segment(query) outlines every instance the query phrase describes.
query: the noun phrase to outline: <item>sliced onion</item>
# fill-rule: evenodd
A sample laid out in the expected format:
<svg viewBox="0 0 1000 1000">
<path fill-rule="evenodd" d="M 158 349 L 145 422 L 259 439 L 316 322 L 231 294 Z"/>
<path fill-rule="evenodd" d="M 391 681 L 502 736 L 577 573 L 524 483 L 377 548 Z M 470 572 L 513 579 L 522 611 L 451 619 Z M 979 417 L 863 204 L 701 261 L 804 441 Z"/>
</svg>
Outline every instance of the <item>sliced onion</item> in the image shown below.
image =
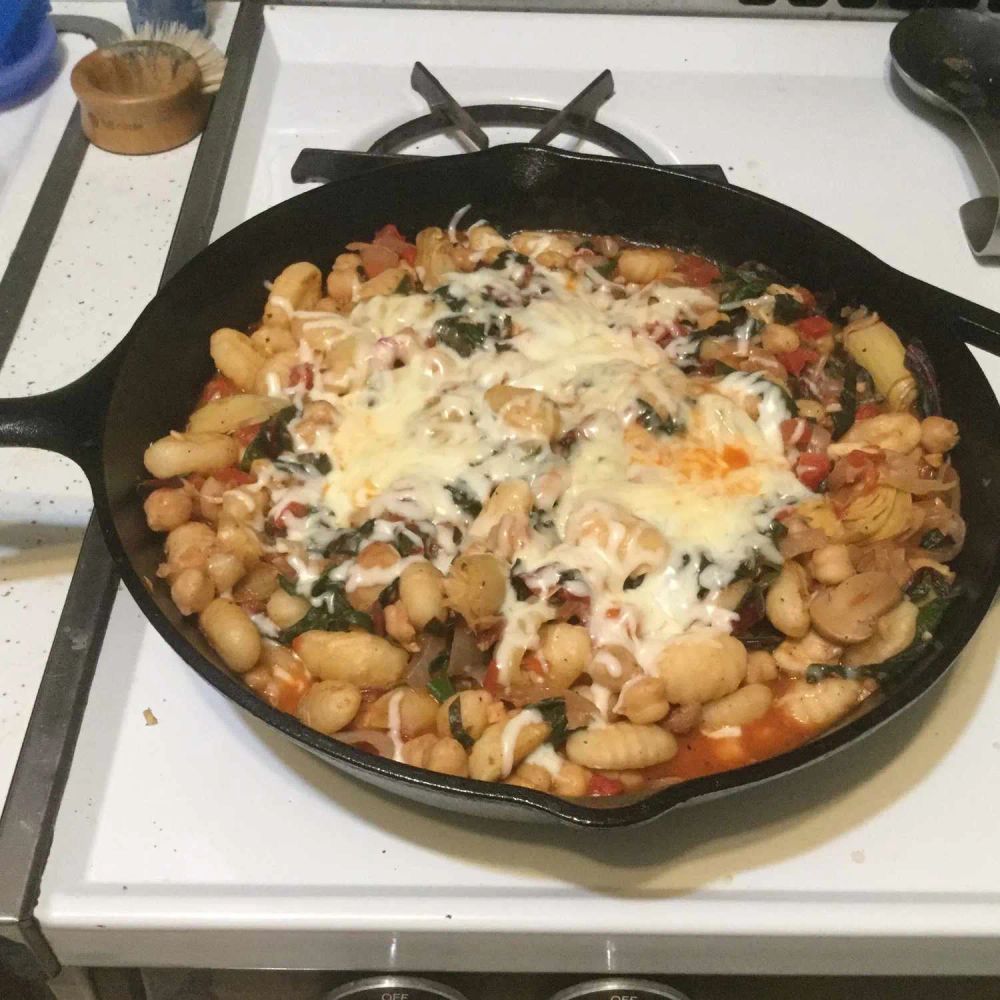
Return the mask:
<svg viewBox="0 0 1000 1000">
<path fill-rule="evenodd" d="M 488 652 L 481 650 L 477 644 L 475 636 L 464 622 L 460 622 L 454 629 L 449 659 L 449 673 L 455 677 L 468 677 L 481 684 L 484 679 L 489 660 Z"/>
<path fill-rule="evenodd" d="M 419 690 L 423 689 L 430 681 L 430 664 L 446 649 L 447 643 L 444 637 L 425 634 L 421 640 L 420 648 L 411 659 L 407 681 L 408 685 Z"/>
<path fill-rule="evenodd" d="M 804 553 L 813 551 L 828 544 L 828 539 L 825 532 L 817 528 L 806 528 L 800 531 L 788 534 L 781 542 L 779 548 L 782 556 L 786 559 L 792 559 Z"/>
<path fill-rule="evenodd" d="M 385 732 L 377 730 L 367 729 L 363 730 L 344 731 L 333 734 L 333 738 L 341 742 L 354 746 L 361 744 L 369 744 L 378 755 L 391 759 L 394 757 L 394 747 L 391 737 Z"/>
<path fill-rule="evenodd" d="M 943 493 L 954 488 L 955 483 L 945 483 L 935 479 L 925 479 L 918 476 L 896 475 L 889 473 L 879 479 L 881 483 L 918 496 L 934 493 Z"/>
</svg>

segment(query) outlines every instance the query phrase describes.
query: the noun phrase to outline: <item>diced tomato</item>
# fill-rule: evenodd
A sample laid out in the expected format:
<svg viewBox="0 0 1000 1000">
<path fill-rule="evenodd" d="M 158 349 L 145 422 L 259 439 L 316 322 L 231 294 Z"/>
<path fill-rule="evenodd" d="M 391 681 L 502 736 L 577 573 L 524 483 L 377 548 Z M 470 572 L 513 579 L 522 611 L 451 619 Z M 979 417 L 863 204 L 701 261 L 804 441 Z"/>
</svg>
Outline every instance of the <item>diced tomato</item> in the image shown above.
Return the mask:
<svg viewBox="0 0 1000 1000">
<path fill-rule="evenodd" d="M 231 466 L 212 471 L 211 476 L 229 488 L 256 482 L 256 477 L 252 474 L 244 471 L 235 466 Z"/>
<path fill-rule="evenodd" d="M 677 269 L 687 284 L 696 287 L 704 287 L 717 280 L 721 277 L 721 272 L 717 266 L 704 258 L 694 255 L 683 255 L 677 262 Z"/>
<path fill-rule="evenodd" d="M 733 470 L 743 468 L 749 465 L 750 461 L 749 457 L 743 449 L 730 445 L 726 445 L 723 449 L 723 458 L 729 468 Z"/>
<path fill-rule="evenodd" d="M 234 437 L 239 443 L 245 447 L 251 443 L 257 435 L 260 429 L 263 425 L 261 421 L 257 423 L 249 424 L 239 428 L 234 433 Z"/>
<path fill-rule="evenodd" d="M 314 370 L 311 364 L 302 363 L 294 365 L 290 370 L 289 375 L 289 386 L 303 385 L 305 389 L 310 390 L 314 387 Z"/>
<path fill-rule="evenodd" d="M 386 246 L 373 244 L 363 247 L 360 251 L 362 266 L 368 279 L 376 277 L 384 271 L 397 266 L 399 261 L 399 254 Z"/>
<path fill-rule="evenodd" d="M 383 246 L 391 250 L 410 264 L 414 264 L 416 257 L 416 247 L 412 244 L 408 243 L 394 224 L 387 224 L 376 233 L 372 243 L 376 245 Z"/>
<path fill-rule="evenodd" d="M 620 780 L 607 777 L 597 773 L 593 773 L 588 784 L 587 795 L 593 797 L 601 797 L 621 794 L 624 790 L 624 785 Z"/>
<path fill-rule="evenodd" d="M 785 446 L 800 446 L 804 448 L 812 439 L 813 426 L 809 421 L 803 418 L 793 418 L 784 421 L 779 425 Z"/>
<path fill-rule="evenodd" d="M 793 291 L 798 293 L 804 305 L 805 305 L 809 308 L 816 308 L 816 299 L 812 291 L 800 285 L 796 285 L 791 287 Z"/>
<path fill-rule="evenodd" d="M 484 689 L 494 697 L 498 695 L 500 688 L 499 668 L 496 660 L 491 660 L 487 668 L 484 679 L 483 684 Z"/>
<path fill-rule="evenodd" d="M 819 315 L 802 318 L 794 323 L 795 327 L 800 334 L 810 339 L 819 339 L 829 333 L 832 328 L 832 323 L 824 317 Z"/>
<path fill-rule="evenodd" d="M 373 243 L 387 246 L 391 249 L 396 250 L 397 245 L 407 243 L 406 239 L 395 224 L 389 223 L 380 228 L 375 234 L 373 239 Z"/>
<path fill-rule="evenodd" d="M 200 407 L 211 401 L 239 393 L 238 387 L 226 376 L 219 374 L 208 381 L 202 391 L 197 404 Z"/>
<path fill-rule="evenodd" d="M 797 462 L 795 471 L 800 482 L 811 490 L 816 490 L 828 476 L 832 466 L 832 462 L 826 454 L 809 452 L 802 454 Z"/>
<path fill-rule="evenodd" d="M 864 403 L 856 409 L 855 420 L 861 420 L 868 419 L 881 414 L 881 407 L 875 403 Z"/>
<path fill-rule="evenodd" d="M 287 530 L 287 519 L 291 517 L 298 518 L 306 516 L 310 510 L 309 506 L 303 503 L 296 501 L 291 501 L 285 505 L 282 509 L 271 518 L 272 523 L 276 532 L 283 535 Z"/>
<path fill-rule="evenodd" d="M 799 375 L 806 366 L 818 360 L 818 353 L 808 348 L 799 347 L 792 351 L 776 354 L 777 360 L 792 374 Z"/>
</svg>

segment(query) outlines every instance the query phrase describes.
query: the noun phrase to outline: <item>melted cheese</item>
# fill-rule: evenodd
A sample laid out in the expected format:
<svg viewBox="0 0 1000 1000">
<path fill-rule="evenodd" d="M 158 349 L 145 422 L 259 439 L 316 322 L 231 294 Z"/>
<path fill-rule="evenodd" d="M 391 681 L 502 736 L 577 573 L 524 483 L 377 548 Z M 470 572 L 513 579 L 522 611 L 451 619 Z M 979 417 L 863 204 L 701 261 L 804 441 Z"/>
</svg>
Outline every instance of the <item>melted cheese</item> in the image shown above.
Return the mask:
<svg viewBox="0 0 1000 1000">
<path fill-rule="evenodd" d="M 556 614 L 545 598 L 559 585 L 560 570 L 577 570 L 571 593 L 590 598 L 589 628 L 594 646 L 623 645 L 648 671 L 667 640 L 692 628 L 729 629 L 735 615 L 716 604 L 718 593 L 757 552 L 777 563 L 781 559 L 766 532 L 775 510 L 809 496 L 786 459 L 779 424 L 789 417 L 784 393 L 758 374 L 735 372 L 718 381 L 688 378 L 675 363 L 690 354 L 691 338 L 677 337 L 664 349 L 650 336 L 716 306 L 703 290 L 653 285 L 626 291 L 604 280 L 514 264 L 448 276 L 447 294 L 387 295 L 358 303 L 348 316 L 303 318 L 357 344 L 351 366 L 326 373 L 319 353 L 317 383 L 309 398 L 326 400 L 336 409 L 336 422 L 300 449 L 326 451 L 333 468 L 302 500 L 322 512 L 289 522 L 289 539 L 298 543 L 371 518 L 419 522 L 438 536 L 437 566 L 446 571 L 473 519 L 454 491 L 482 504 L 500 481 L 526 478 L 551 525 L 536 526 L 516 553 L 520 572 L 544 583 L 544 593 L 523 601 L 508 587 L 503 635 L 494 653 L 502 682 L 513 682 L 524 651 L 537 647 L 538 628 Z M 575 441 L 561 453 L 548 442 L 509 424 L 486 403 L 485 391 L 500 384 L 539 391 L 558 407 L 562 432 L 573 431 Z M 461 320 L 508 330 L 501 351 L 488 344 L 464 357 L 436 338 L 436 322 L 453 314 L 458 301 Z M 343 576 L 352 587 L 392 581 L 398 567 Z M 649 408 L 672 423 L 646 429 Z M 293 500 L 294 489 L 272 491 L 273 503 Z M 302 387 L 285 393 L 301 402 Z"/>
</svg>

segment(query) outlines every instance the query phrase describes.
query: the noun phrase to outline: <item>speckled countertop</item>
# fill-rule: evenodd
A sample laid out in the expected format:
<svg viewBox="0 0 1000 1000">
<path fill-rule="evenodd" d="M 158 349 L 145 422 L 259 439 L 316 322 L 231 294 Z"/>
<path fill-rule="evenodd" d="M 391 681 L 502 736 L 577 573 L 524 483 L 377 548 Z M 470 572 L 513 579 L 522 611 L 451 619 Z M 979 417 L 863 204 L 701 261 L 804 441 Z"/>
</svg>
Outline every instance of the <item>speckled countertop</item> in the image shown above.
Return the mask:
<svg viewBox="0 0 1000 1000">
<path fill-rule="evenodd" d="M 197 139 L 176 150 L 150 157 L 116 156 L 90 147 L 23 321 L 0 374 L 0 396 L 35 394 L 59 387 L 84 373 L 123 337 L 146 302 L 155 293 L 197 147 Z M 0 694 L 0 807 L 5 798 L 92 505 L 84 476 L 67 458 L 31 450 L 7 449 L 0 453 Z M 75 102 L 69 84 L 69 70 L 93 45 L 79 36 L 61 36 L 63 68 L 53 87 L 27 104 L 0 114 L 0 134 L 6 147 L 0 159 L 0 269 L 5 266 Z M 54 13 L 88 14 L 128 27 L 125 2 L 57 2 Z M 215 4 L 216 40 L 223 48 L 237 5 Z"/>
</svg>

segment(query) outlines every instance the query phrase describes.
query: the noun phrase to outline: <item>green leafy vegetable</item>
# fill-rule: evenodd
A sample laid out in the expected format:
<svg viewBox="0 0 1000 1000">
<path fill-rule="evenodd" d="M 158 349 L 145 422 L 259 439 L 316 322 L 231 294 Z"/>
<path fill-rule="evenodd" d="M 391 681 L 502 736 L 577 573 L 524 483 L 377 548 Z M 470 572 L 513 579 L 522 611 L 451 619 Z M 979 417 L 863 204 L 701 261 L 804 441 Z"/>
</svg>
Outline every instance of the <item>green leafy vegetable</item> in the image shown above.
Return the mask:
<svg viewBox="0 0 1000 1000">
<path fill-rule="evenodd" d="M 551 731 L 547 741 L 557 748 L 561 747 L 565 742 L 569 732 L 565 700 L 555 696 L 536 703 L 528 707 L 539 712 L 544 720 L 549 726 Z"/>
<path fill-rule="evenodd" d="M 736 368 L 721 361 L 716 359 L 712 363 L 711 375 L 716 376 L 723 376 L 737 372 Z"/>
<path fill-rule="evenodd" d="M 401 532 L 395 536 L 393 543 L 400 555 L 405 558 L 419 551 L 422 551 L 423 546 L 414 540 L 410 535 Z"/>
<path fill-rule="evenodd" d="M 241 471 L 249 472 L 253 461 L 260 459 L 268 459 L 273 460 L 279 457 L 282 453 L 293 449 L 293 443 L 288 427 L 289 422 L 297 416 L 297 410 L 293 405 L 281 410 L 262 424 L 255 437 L 245 449 L 240 462 Z"/>
<path fill-rule="evenodd" d="M 478 516 L 482 509 L 482 503 L 469 491 L 467 486 L 461 483 L 447 484 L 445 488 L 451 496 L 457 507 L 466 514 L 472 517 Z"/>
<path fill-rule="evenodd" d="M 899 654 L 880 663 L 850 667 L 838 664 L 811 664 L 805 674 L 807 682 L 814 683 L 831 676 L 849 679 L 872 679 L 881 684 L 898 679 L 901 673 L 930 648 L 933 636 L 950 605 L 959 593 L 958 588 L 950 587 L 947 593 L 932 599 L 919 608 L 913 642 Z"/>
<path fill-rule="evenodd" d="M 698 342 L 708 339 L 719 337 L 729 337 L 733 335 L 733 324 L 728 320 L 720 320 L 710 326 L 702 330 L 694 330 L 688 335 L 693 341 Z"/>
<path fill-rule="evenodd" d="M 400 280 L 395 288 L 394 293 L 400 295 L 406 295 L 410 294 L 415 290 L 412 275 L 406 272 Z"/>
<path fill-rule="evenodd" d="M 775 519 L 771 523 L 765 533 L 777 544 L 788 535 L 788 528 L 781 520 Z"/>
<path fill-rule="evenodd" d="M 302 619 L 280 632 L 277 640 L 286 646 L 299 635 L 311 630 L 336 631 L 346 631 L 356 628 L 373 631 L 373 624 L 370 616 L 351 607 L 347 599 L 343 584 L 331 581 L 324 575 L 314 585 L 312 589 L 313 597 L 322 596 L 324 601 L 320 605 L 311 607 Z"/>
<path fill-rule="evenodd" d="M 719 293 L 720 297 L 720 309 L 740 305 L 743 301 L 761 296 L 772 282 L 774 276 L 762 266 L 749 263 L 737 268 L 721 267 L 722 281 Z"/>
<path fill-rule="evenodd" d="M 452 310 L 457 313 L 463 312 L 467 305 L 466 300 L 452 294 L 449 285 L 442 285 L 432 291 L 433 296 L 440 299 Z"/>
<path fill-rule="evenodd" d="M 684 430 L 684 425 L 669 414 L 663 418 L 652 405 L 644 399 L 638 398 L 636 402 L 639 413 L 636 421 L 646 429 L 653 433 L 668 435 L 674 435 Z"/>
<path fill-rule="evenodd" d="M 524 601 L 529 600 L 533 593 L 529 586 L 524 581 L 522 577 L 515 575 L 512 570 L 510 577 L 511 585 L 516 597 L 520 601 Z"/>
<path fill-rule="evenodd" d="M 469 750 L 473 747 L 475 741 L 465 729 L 463 724 L 461 708 L 461 698 L 456 698 L 449 707 L 448 714 L 449 729 L 453 738 L 462 745 L 464 749 Z"/>
<path fill-rule="evenodd" d="M 459 316 L 451 316 L 440 319 L 436 322 L 433 329 L 437 340 L 454 350 L 462 357 L 468 357 L 475 351 L 484 347 L 487 339 L 487 332 L 485 324 L 472 322 Z"/>
<path fill-rule="evenodd" d="M 427 691 L 441 704 L 456 693 L 451 679 L 447 673 L 447 669 L 450 655 L 446 652 L 441 652 L 431 661 L 429 668 L 430 680 L 427 685 Z"/>
<path fill-rule="evenodd" d="M 332 469 L 332 462 L 327 454 L 308 452 L 295 454 L 294 459 L 286 458 L 276 460 L 275 464 L 286 471 L 327 475 Z"/>
<path fill-rule="evenodd" d="M 511 262 L 524 266 L 531 263 L 530 258 L 520 253 L 511 250 L 507 250 L 500 254 L 492 264 L 488 265 L 489 268 L 495 270 L 505 270 Z"/>
<path fill-rule="evenodd" d="M 920 541 L 920 547 L 929 551 L 933 551 L 952 544 L 954 540 L 948 535 L 937 529 L 931 529 L 923 535 Z"/>
<path fill-rule="evenodd" d="M 614 273 L 617 266 L 617 258 L 613 258 L 600 265 L 595 267 L 594 270 L 605 279 L 610 279 Z"/>
<path fill-rule="evenodd" d="M 776 323 L 789 324 L 805 317 L 809 314 L 809 309 L 790 294 L 780 293 L 775 296 L 773 316 Z"/>
<path fill-rule="evenodd" d="M 854 361 L 849 359 L 845 364 L 843 379 L 843 387 L 840 397 L 841 410 L 831 414 L 833 435 L 834 441 L 840 438 L 854 425 L 858 405 L 857 386 L 858 366 Z"/>
<path fill-rule="evenodd" d="M 399 577 L 398 577 L 390 583 L 380 592 L 377 600 L 380 605 L 384 607 L 395 603 L 399 600 L 400 590 L 400 584 Z"/>
<path fill-rule="evenodd" d="M 375 525 L 374 519 L 369 519 L 356 529 L 343 531 L 327 546 L 325 553 L 326 557 L 337 556 L 357 556 L 362 544 L 373 532 Z"/>
<path fill-rule="evenodd" d="M 930 567 L 923 567 L 915 573 L 906 590 L 906 596 L 914 603 L 920 604 L 931 597 L 943 597 L 950 593 L 951 585 L 945 576 Z"/>
</svg>

